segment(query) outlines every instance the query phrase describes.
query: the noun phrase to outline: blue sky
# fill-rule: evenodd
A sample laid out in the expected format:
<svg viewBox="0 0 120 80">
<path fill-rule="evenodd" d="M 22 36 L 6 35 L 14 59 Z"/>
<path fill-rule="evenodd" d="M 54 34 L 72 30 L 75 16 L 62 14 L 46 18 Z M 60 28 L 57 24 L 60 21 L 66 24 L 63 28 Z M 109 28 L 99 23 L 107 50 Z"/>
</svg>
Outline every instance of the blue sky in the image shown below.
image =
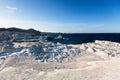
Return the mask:
<svg viewBox="0 0 120 80">
<path fill-rule="evenodd" d="M 120 32 L 120 0 L 0 0 L 0 27 L 17 27 L 26 29 L 31 28 L 46 32 L 59 32 L 86 33 L 93 33 L 116 32 Z"/>
</svg>

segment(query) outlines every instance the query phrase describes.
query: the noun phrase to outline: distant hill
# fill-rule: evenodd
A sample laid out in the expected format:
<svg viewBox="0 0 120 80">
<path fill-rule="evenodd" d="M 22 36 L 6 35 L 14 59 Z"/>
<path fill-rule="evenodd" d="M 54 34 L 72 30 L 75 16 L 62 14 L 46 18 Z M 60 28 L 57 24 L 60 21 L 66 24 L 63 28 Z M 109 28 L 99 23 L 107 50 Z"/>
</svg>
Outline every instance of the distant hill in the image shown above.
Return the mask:
<svg viewBox="0 0 120 80">
<path fill-rule="evenodd" d="M 28 30 L 17 28 L 0 28 L 0 32 L 4 31 L 15 32 L 21 32 L 26 33 L 37 34 L 41 34 L 41 32 L 33 29 L 28 29 Z"/>
</svg>

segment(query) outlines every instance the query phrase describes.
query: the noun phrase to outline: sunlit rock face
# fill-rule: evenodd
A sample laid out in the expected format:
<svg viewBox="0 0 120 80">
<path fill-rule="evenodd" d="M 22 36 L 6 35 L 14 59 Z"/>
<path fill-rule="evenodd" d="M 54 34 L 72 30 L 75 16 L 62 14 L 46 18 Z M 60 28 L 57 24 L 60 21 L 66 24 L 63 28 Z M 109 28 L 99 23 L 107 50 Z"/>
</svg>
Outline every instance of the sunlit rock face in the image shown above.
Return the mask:
<svg viewBox="0 0 120 80">
<path fill-rule="evenodd" d="M 97 40 L 93 43 L 89 43 L 83 44 L 80 45 L 80 49 L 84 50 L 88 53 L 91 53 L 96 54 L 103 57 L 103 58 L 107 58 L 109 56 L 115 57 L 119 57 L 120 55 L 120 44 L 115 42 L 107 41 L 103 41 Z"/>
</svg>

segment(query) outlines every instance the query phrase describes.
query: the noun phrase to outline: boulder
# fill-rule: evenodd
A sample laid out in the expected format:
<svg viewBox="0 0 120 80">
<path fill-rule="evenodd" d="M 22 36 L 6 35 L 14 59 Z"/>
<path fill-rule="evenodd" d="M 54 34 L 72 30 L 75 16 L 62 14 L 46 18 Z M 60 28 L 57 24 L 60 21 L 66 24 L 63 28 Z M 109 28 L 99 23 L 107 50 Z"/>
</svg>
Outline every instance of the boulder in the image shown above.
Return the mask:
<svg viewBox="0 0 120 80">
<path fill-rule="evenodd" d="M 64 39 L 63 38 L 63 36 L 62 35 L 58 35 L 57 39 L 60 40 Z"/>
<path fill-rule="evenodd" d="M 53 40 L 53 37 L 47 36 L 46 35 L 45 40 Z"/>
</svg>

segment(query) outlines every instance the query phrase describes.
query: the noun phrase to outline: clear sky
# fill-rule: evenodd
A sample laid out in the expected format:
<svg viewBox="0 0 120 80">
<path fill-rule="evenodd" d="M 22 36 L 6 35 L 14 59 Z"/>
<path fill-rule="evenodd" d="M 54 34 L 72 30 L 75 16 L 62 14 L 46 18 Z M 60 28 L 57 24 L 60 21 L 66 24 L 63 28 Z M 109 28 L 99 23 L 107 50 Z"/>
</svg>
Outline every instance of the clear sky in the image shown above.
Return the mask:
<svg viewBox="0 0 120 80">
<path fill-rule="evenodd" d="M 119 32 L 120 34 L 120 0 L 0 0 L 0 27 L 17 27 L 25 29 L 31 28 L 35 28 L 34 29 L 46 32 L 63 32 L 82 33 L 95 33 L 114 32 Z"/>
</svg>

